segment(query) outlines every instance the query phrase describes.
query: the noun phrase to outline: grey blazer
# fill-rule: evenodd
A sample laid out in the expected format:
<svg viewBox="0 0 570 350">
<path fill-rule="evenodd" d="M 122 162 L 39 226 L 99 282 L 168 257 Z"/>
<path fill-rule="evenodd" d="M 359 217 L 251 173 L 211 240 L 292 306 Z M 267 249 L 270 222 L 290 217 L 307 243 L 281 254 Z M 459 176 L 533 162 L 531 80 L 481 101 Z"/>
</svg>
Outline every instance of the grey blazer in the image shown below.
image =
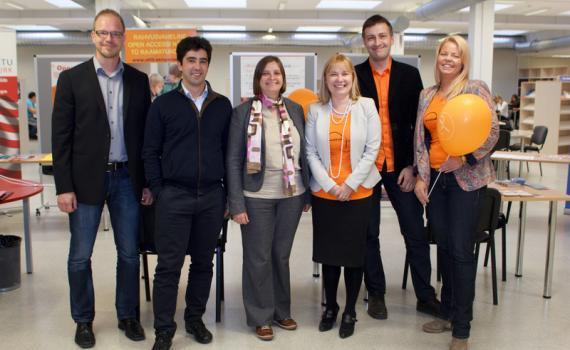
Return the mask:
<svg viewBox="0 0 570 350">
<path fill-rule="evenodd" d="M 372 188 L 380 181 L 381 177 L 375 163 L 380 146 L 381 134 L 381 126 L 379 117 L 373 100 L 365 97 L 360 97 L 353 104 L 351 111 L 350 138 L 350 155 L 352 172 L 344 182 L 355 191 L 360 186 L 367 188 Z M 327 104 L 315 103 L 310 106 L 306 128 L 306 141 L 307 155 L 312 175 L 310 186 L 313 193 L 323 189 L 327 192 L 337 184 L 329 175 L 330 161 L 330 154 L 329 131 L 331 107 Z"/>
<path fill-rule="evenodd" d="M 251 113 L 252 99 L 251 99 L 234 108 L 231 119 L 226 160 L 226 167 L 228 187 L 228 198 L 230 214 L 235 215 L 246 211 L 245 202 L 243 191 L 245 190 L 253 192 L 259 191 L 263 185 L 265 165 L 265 135 L 262 135 L 261 161 L 262 171 L 256 174 L 247 174 L 246 163 L 248 121 Z M 284 97 L 284 104 L 291 119 L 299 134 L 301 142 L 301 152 L 299 162 L 302 172 L 303 184 L 307 190 L 305 196 L 307 203 L 310 199 L 309 186 L 310 172 L 306 156 L 305 143 L 303 142 L 305 138 L 305 123 L 303 110 L 301 106 L 290 100 Z"/>
</svg>

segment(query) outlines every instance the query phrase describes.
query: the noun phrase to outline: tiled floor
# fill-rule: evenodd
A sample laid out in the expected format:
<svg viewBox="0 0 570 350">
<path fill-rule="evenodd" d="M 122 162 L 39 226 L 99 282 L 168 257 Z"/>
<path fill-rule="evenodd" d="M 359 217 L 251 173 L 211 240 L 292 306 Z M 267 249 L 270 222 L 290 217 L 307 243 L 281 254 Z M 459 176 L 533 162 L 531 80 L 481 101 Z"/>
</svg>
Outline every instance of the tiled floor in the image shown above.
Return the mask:
<svg viewBox="0 0 570 350">
<path fill-rule="evenodd" d="M 303 215 L 291 256 L 293 317 L 299 322 L 299 330 L 292 332 L 276 329 L 275 341 L 260 342 L 246 325 L 241 295 L 241 243 L 238 225 L 230 224 L 226 257 L 226 299 L 223 305 L 222 322 L 217 325 L 214 320 L 214 283 L 204 320 L 215 336 L 210 345 L 199 345 L 183 331 L 183 291 L 179 292 L 176 320 L 181 327 L 174 339 L 174 349 L 196 348 L 241 349 L 447 349 L 450 334 L 431 335 L 421 332 L 421 325 L 431 318 L 415 312 L 415 298 L 410 280 L 408 290 L 401 290 L 404 255 L 404 246 L 393 210 L 386 205 L 382 209 L 381 244 L 388 285 L 387 300 L 390 319 L 383 321 L 373 320 L 366 314 L 364 301 L 357 305 L 358 321 L 354 337 L 342 340 L 338 336 L 338 328 L 326 333 L 318 333 L 317 326 L 320 316 L 321 281 L 312 277 L 311 246 L 311 217 L 307 214 Z M 515 251 L 518 222 L 516 209 L 508 228 L 508 281 L 499 283 L 499 306 L 492 305 L 490 267 L 482 268 L 482 252 L 476 283 L 475 318 L 472 324 L 471 349 L 568 349 L 570 342 L 570 244 L 570 218 L 563 215 L 563 204 L 559 204 L 559 213 L 552 300 L 542 299 L 542 293 L 546 247 L 547 205 L 543 203 L 528 204 L 527 232 L 523 278 L 514 277 Z M 0 349 L 76 349 L 73 339 L 74 325 L 70 317 L 66 265 L 68 242 L 67 218 L 54 208 L 42 211 L 41 217 L 32 217 L 34 274 L 22 274 L 22 286 L 17 290 L 0 294 Z M 117 328 L 114 307 L 114 281 L 116 257 L 112 234 L 101 230 L 96 243 L 93 264 L 97 314 L 94 325 L 98 349 L 150 349 L 153 343 L 152 306 L 143 300 L 141 304 L 142 322 L 147 334 L 147 341 L 135 343 L 125 338 Z M 531 164 L 530 180 L 565 191 L 567 166 L 543 165 L 546 174 L 540 179 L 537 166 Z M 22 212 L 0 217 L 0 232 L 18 234 L 21 230 Z M 24 173 L 28 179 L 37 178 L 37 166 L 26 166 Z M 46 188 L 46 198 L 54 203 L 54 189 Z M 32 199 L 32 208 L 39 206 L 39 196 Z M 154 269 L 156 258 L 150 257 L 150 269 Z M 340 287 L 339 301 L 343 301 L 344 293 Z M 185 287 L 186 276 L 181 281 Z"/>
</svg>

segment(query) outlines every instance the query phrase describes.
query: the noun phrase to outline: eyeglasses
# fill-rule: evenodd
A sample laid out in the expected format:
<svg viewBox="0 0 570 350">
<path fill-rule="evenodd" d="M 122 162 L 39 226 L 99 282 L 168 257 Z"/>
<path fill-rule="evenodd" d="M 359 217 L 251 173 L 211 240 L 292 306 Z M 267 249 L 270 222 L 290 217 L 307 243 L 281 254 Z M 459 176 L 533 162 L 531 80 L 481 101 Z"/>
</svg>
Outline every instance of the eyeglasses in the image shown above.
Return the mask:
<svg viewBox="0 0 570 350">
<path fill-rule="evenodd" d="M 113 38 L 118 39 L 123 37 L 124 35 L 124 33 L 119 31 L 110 31 L 112 32 L 101 30 L 94 30 L 95 34 L 100 38 L 105 38 L 109 35 Z"/>
</svg>

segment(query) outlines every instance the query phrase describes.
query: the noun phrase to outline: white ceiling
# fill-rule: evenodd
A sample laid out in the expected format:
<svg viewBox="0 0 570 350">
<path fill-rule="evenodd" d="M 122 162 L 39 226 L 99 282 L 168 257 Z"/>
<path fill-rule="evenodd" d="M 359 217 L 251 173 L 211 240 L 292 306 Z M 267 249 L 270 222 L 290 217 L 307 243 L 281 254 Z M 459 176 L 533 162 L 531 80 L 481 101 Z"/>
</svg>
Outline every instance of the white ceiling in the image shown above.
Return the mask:
<svg viewBox="0 0 570 350">
<path fill-rule="evenodd" d="M 437 33 L 466 32 L 468 28 L 469 14 L 456 12 L 444 14 L 431 21 L 416 20 L 414 9 L 430 0 L 385 0 L 375 8 L 369 11 L 355 10 L 317 10 L 316 6 L 320 0 L 248 0 L 246 9 L 190 9 L 183 0 L 122 0 L 120 5 L 123 14 L 130 12 L 136 14 L 151 26 L 156 28 L 171 27 L 199 27 L 203 25 L 245 25 L 248 31 L 265 31 L 272 27 L 274 31 L 294 31 L 299 26 L 342 26 L 341 31 L 358 32 L 364 19 L 374 13 L 381 13 L 391 20 L 403 15 L 410 17 L 410 27 L 433 28 Z M 527 40 L 544 39 L 570 35 L 570 4 L 570 0 L 496 0 L 497 4 L 511 4 L 509 8 L 496 12 L 495 29 L 526 31 Z M 89 30 L 94 12 L 94 0 L 75 0 L 85 5 L 86 9 L 74 10 L 59 9 L 43 0 L 22 0 L 4 1 L 0 0 L 0 25 L 29 24 L 52 25 L 63 30 Z M 9 2 L 23 6 L 25 10 L 16 10 L 5 4 Z M 524 15 L 537 10 L 547 10 L 539 14 L 528 16 Z M 284 10 L 278 10 L 279 3 L 285 3 Z M 151 10 L 146 3 L 151 3 L 155 9 Z M 569 15 L 560 15 L 567 11 Z"/>
</svg>

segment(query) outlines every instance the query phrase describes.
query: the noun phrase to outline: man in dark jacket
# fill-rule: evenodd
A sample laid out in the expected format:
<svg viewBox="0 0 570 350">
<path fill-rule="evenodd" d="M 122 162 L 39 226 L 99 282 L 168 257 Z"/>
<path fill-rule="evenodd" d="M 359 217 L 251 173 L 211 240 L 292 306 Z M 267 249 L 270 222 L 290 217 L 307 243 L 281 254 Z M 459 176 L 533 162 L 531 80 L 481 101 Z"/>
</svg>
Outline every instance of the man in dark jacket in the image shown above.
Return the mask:
<svg viewBox="0 0 570 350">
<path fill-rule="evenodd" d="M 124 330 L 127 337 L 136 341 L 145 339 L 144 331 L 138 320 L 140 264 L 138 249 L 139 239 L 140 202 L 146 205 L 152 204 L 152 195 L 147 188 L 143 189 L 144 178 L 141 154 L 146 116 L 150 102 L 150 92 L 147 75 L 120 61 L 120 53 L 123 46 L 125 27 L 122 19 L 116 11 L 106 9 L 99 12 L 95 18 L 91 35 L 96 51 L 94 58 L 62 73 L 58 80 L 52 119 L 52 144 L 54 172 L 58 206 L 62 212 L 69 213 L 71 237 L 68 265 L 72 319 L 77 323 L 75 342 L 82 348 L 94 347 L 95 343 L 92 324 L 95 314 L 93 282 L 91 268 L 91 257 L 104 203 L 108 205 L 118 254 L 117 271 L 116 306 L 120 329 Z"/>
<path fill-rule="evenodd" d="M 413 170 L 413 139 L 419 95 L 423 87 L 419 72 L 416 68 L 392 59 L 390 50 L 394 40 L 392 26 L 387 19 L 379 15 L 374 15 L 363 23 L 362 37 L 369 54 L 369 59 L 355 67 L 358 78 L 360 90 L 363 96 L 373 98 L 378 109 L 382 125 L 382 141 L 376 164 L 383 178 L 374 189 L 374 206 L 367 234 L 367 248 L 365 264 L 365 282 L 369 295 L 368 314 L 376 319 L 387 319 L 387 311 L 384 298 L 386 285 L 379 245 L 380 206 L 381 186 L 383 185 L 396 212 L 407 249 L 407 258 L 410 264 L 412 280 L 417 298 L 417 311 L 438 316 L 440 306 L 430 282 L 431 268 L 428 241 L 423 222 L 423 208 L 413 192 L 416 180 Z"/>
<path fill-rule="evenodd" d="M 153 103 L 148 115 L 143 153 L 146 176 L 153 194 L 157 198 L 155 238 L 158 261 L 154 276 L 153 303 L 155 322 L 156 339 L 153 350 L 169 349 L 176 329 L 174 318 L 179 280 L 186 253 L 190 253 L 191 261 L 186 292 L 185 329 L 200 343 L 211 343 L 212 336 L 201 319 L 206 307 L 213 275 L 212 262 L 214 252 L 223 221 L 225 206 L 224 176 L 225 172 L 225 155 L 229 124 L 232 111 L 231 104 L 227 98 L 213 91 L 206 78 L 211 58 L 212 47 L 206 39 L 199 37 L 189 37 L 180 41 L 176 49 L 179 68 L 182 72 L 182 80 L 177 88 L 158 97 Z"/>
</svg>

